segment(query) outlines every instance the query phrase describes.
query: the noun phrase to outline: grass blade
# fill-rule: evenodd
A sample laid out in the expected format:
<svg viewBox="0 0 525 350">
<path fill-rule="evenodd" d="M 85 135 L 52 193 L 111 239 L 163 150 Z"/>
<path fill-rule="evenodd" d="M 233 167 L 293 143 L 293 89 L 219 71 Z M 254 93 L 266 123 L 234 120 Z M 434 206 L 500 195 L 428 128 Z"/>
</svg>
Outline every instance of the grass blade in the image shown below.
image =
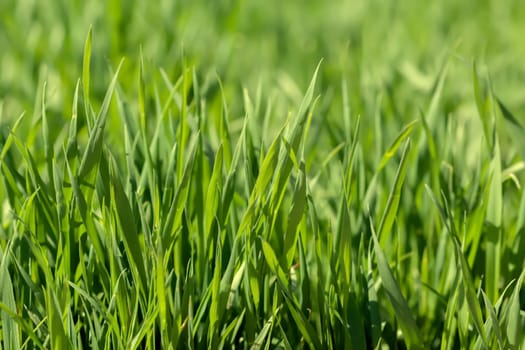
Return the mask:
<svg viewBox="0 0 525 350">
<path fill-rule="evenodd" d="M 7 244 L 7 252 L 3 252 L 0 246 L 0 300 L 5 307 L 12 311 L 17 310 L 17 307 L 14 294 L 12 280 L 8 268 L 8 260 L 10 244 Z M 6 311 L 2 310 L 1 312 L 2 328 L 3 339 L 4 348 L 9 349 L 20 349 L 20 336 L 19 338 L 20 331 L 17 323 Z"/>
<path fill-rule="evenodd" d="M 138 282 L 139 289 L 143 291 L 144 295 L 148 295 L 148 280 L 143 253 L 144 249 L 139 240 L 139 234 L 135 222 L 135 217 L 130 206 L 128 199 L 121 184 L 119 176 L 114 168 L 110 162 L 111 197 L 114 201 L 112 204 L 122 228 L 122 238 L 127 253 L 132 263 L 132 270 L 136 270 L 138 274 L 137 282 Z"/>
<path fill-rule="evenodd" d="M 117 82 L 118 75 L 123 64 L 123 60 L 121 60 L 108 88 L 100 110 L 94 125 L 91 130 L 91 134 L 79 168 L 78 175 L 79 179 L 84 179 L 91 171 L 99 161 L 101 156 L 102 150 L 104 129 L 107 121 L 109 105 Z"/>
<path fill-rule="evenodd" d="M 384 288 L 388 296 L 390 301 L 396 312 L 396 316 L 404 336 L 409 349 L 422 349 L 425 347 L 421 343 L 422 339 L 421 334 L 406 300 L 402 294 L 399 285 L 395 279 L 384 254 L 374 230 L 372 222 L 371 223 L 372 236 L 379 274 L 382 280 Z"/>
<path fill-rule="evenodd" d="M 387 202 L 378 230 L 378 237 L 383 244 L 390 232 L 395 219 L 399 204 L 402 186 L 403 185 L 407 167 L 408 154 L 410 149 L 410 138 L 405 143 L 405 147 L 402 156 L 395 178 L 393 187 L 388 198 Z"/>
</svg>

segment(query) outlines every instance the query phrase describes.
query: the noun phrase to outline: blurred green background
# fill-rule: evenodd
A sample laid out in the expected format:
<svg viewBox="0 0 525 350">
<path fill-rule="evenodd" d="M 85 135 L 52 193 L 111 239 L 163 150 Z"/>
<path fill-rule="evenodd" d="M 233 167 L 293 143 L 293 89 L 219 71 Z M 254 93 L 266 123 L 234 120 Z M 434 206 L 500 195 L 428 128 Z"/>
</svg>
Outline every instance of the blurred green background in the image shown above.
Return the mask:
<svg viewBox="0 0 525 350">
<path fill-rule="evenodd" d="M 31 110 L 35 102 L 39 85 L 44 79 L 48 83 L 50 108 L 64 113 L 69 109 L 74 86 L 81 73 L 83 44 L 90 25 L 94 29 L 93 59 L 93 94 L 101 98 L 108 82 L 108 66 L 115 67 L 122 56 L 132 63 L 137 63 L 141 47 L 145 58 L 174 75 L 183 56 L 191 64 L 195 64 L 202 77 L 213 81 L 217 72 L 227 87 L 255 89 L 258 83 L 280 86 L 292 98 L 296 98 L 295 85 L 303 90 L 319 60 L 324 59 L 321 82 L 334 88 L 333 82 L 346 76 L 357 113 L 367 114 L 366 100 L 375 96 L 378 88 L 395 87 L 394 95 L 413 93 L 414 101 L 402 100 L 413 105 L 428 93 L 445 55 L 453 55 L 451 82 L 446 90 L 452 101 L 461 101 L 471 93 L 470 66 L 474 57 L 489 67 L 495 89 L 503 95 L 512 109 L 523 111 L 525 104 L 525 89 L 523 85 L 525 47 L 523 43 L 525 8 L 520 1 L 399 1 L 377 0 L 334 1 L 278 0 L 160 1 L 153 3 L 142 1 L 3 0 L 0 5 L 0 97 L 4 102 L 4 114 L 11 118 L 26 110 Z M 402 115 L 411 107 L 402 105 L 397 107 Z"/>
</svg>

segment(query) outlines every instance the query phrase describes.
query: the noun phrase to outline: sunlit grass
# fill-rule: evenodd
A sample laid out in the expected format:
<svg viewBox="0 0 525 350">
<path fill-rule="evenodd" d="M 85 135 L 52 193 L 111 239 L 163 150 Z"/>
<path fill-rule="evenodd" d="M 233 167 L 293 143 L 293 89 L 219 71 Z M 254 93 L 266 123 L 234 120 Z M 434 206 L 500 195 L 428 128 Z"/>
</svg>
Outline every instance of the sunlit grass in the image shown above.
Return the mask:
<svg viewBox="0 0 525 350">
<path fill-rule="evenodd" d="M 485 56 L 478 52 L 483 44 L 471 31 L 472 22 L 455 17 L 468 12 L 474 24 L 488 20 L 488 5 L 474 9 L 450 3 L 454 16 L 410 2 L 391 18 L 394 4 L 319 5 L 287 3 L 274 8 L 249 1 L 182 4 L 162 2 L 150 8 L 134 2 L 121 6 L 114 1 L 84 7 L 49 2 L 50 9 L 23 0 L 2 16 L 4 57 L 1 68 L 20 71 L 18 78 L 7 73 L 0 80 L 0 207 L 0 343 L 3 348 L 126 348 L 304 348 L 517 349 L 525 346 L 524 291 L 525 222 L 523 102 L 511 73 L 523 71 L 511 58 L 521 52 L 509 45 L 516 30 L 513 15 L 500 10 L 497 18 L 508 18 L 502 38 L 488 32 Z M 462 37 L 448 38 L 433 21 L 447 21 Z M 24 16 L 23 4 L 39 13 L 33 20 Z M 22 41 L 20 24 L 28 27 L 27 41 Z M 504 47 L 509 51 L 500 54 L 495 48 Z M 392 39 L 375 42 L 388 34 Z M 46 37 L 43 25 L 51 25 Z"/>
</svg>

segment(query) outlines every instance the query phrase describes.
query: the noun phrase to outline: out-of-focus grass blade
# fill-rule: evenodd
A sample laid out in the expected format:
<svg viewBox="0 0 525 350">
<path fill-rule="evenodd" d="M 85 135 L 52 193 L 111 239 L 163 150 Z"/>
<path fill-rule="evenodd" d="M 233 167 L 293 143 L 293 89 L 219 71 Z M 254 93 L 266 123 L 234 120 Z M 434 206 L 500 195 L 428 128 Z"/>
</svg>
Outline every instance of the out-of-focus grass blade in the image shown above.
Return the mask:
<svg viewBox="0 0 525 350">
<path fill-rule="evenodd" d="M 501 253 L 501 229 L 503 209 L 503 202 L 501 170 L 500 148 L 498 139 L 496 135 L 493 143 L 494 147 L 493 158 L 490 164 L 488 198 L 486 217 L 487 227 L 486 238 L 485 282 L 487 295 L 491 301 L 496 301 L 498 297 L 498 287 L 500 275 Z"/>
<path fill-rule="evenodd" d="M 88 125 L 91 129 L 91 119 L 90 121 L 91 116 L 90 109 L 91 109 L 90 102 L 90 69 L 91 57 L 92 39 L 93 33 L 92 26 L 90 26 L 85 42 L 84 48 L 83 63 L 83 74 L 82 78 L 83 82 L 84 100 L 84 103 L 87 120 Z"/>
<path fill-rule="evenodd" d="M 480 81 L 478 72 L 475 61 L 473 63 L 473 82 L 474 94 L 479 115 L 480 116 L 488 150 L 492 152 L 493 146 L 493 142 L 491 130 L 493 130 L 493 125 L 494 121 L 489 119 L 491 117 L 490 108 L 491 110 L 489 96 L 488 87 Z"/>
<path fill-rule="evenodd" d="M 50 138 L 50 133 L 47 115 L 46 108 L 47 110 L 46 89 L 47 84 L 44 83 L 42 94 L 41 116 L 42 118 L 42 133 L 44 145 L 44 152 L 48 175 L 48 180 L 50 183 L 49 190 L 54 191 L 54 179 L 53 163 L 54 154 L 53 145 Z"/>
<path fill-rule="evenodd" d="M 504 119 L 507 123 L 509 133 L 514 143 L 516 143 L 517 149 L 521 156 L 522 160 L 525 160 L 525 129 L 523 126 L 511 112 L 503 103 L 497 96 L 494 96 L 498 106 Z"/>
<path fill-rule="evenodd" d="M 433 128 L 435 124 L 435 119 L 437 118 L 438 112 L 438 108 L 441 101 L 442 94 L 446 79 L 450 60 L 450 55 L 447 55 L 444 61 L 438 76 L 435 84 L 433 88 L 433 92 L 431 101 L 426 114 L 425 118 Z"/>
<path fill-rule="evenodd" d="M 502 191 L 502 183 L 501 164 L 500 149 L 497 137 L 494 143 L 494 156 L 490 164 L 490 174 L 489 172 L 490 180 L 489 193 L 487 209 L 486 220 L 497 228 L 501 227 L 502 219 L 502 205 L 503 200 Z"/>
<path fill-rule="evenodd" d="M 506 120 L 516 127 L 522 132 L 525 132 L 525 129 L 512 113 L 510 111 L 496 95 L 495 99 L 500 109 L 505 120 Z"/>
<path fill-rule="evenodd" d="M 406 140 L 405 145 L 400 163 L 398 168 L 393 187 L 388 198 L 386 206 L 381 220 L 379 226 L 378 233 L 379 241 L 383 244 L 386 239 L 388 232 L 389 234 L 395 219 L 399 204 L 402 186 L 403 185 L 406 172 L 408 155 L 410 148 L 410 139 Z"/>
<path fill-rule="evenodd" d="M 105 127 L 108 114 L 109 105 L 117 82 L 118 75 L 123 64 L 123 60 L 121 60 L 108 88 L 96 121 L 91 131 L 91 134 L 79 168 L 78 175 L 81 180 L 86 177 L 99 161 L 101 156 L 102 150 L 104 129 Z"/>
<path fill-rule="evenodd" d="M 138 76 L 138 98 L 139 120 L 140 129 L 145 135 L 147 131 L 146 110 L 146 103 L 145 99 L 146 97 L 144 77 L 144 60 L 142 48 L 140 50 L 140 56 Z"/>
<path fill-rule="evenodd" d="M 217 75 L 216 77 L 219 87 L 221 94 L 222 107 L 218 122 L 218 129 L 220 141 L 223 146 L 224 150 L 224 160 L 226 168 L 230 168 L 232 164 L 231 133 L 229 127 L 228 120 L 229 112 L 224 90 L 223 85 L 221 80 Z"/>
<path fill-rule="evenodd" d="M 398 135 L 389 148 L 384 154 L 378 168 L 377 172 L 380 172 L 392 157 L 394 156 L 404 140 L 409 136 L 413 128 L 420 120 L 414 120 L 405 126 L 401 132 Z"/>
<path fill-rule="evenodd" d="M 349 98 L 348 86 L 347 79 L 343 76 L 341 83 L 341 94 L 343 110 L 343 118 L 345 134 L 345 140 L 352 140 L 351 128 L 351 124 L 350 120 L 351 112 Z M 358 121 L 359 124 L 359 118 Z"/>
<path fill-rule="evenodd" d="M 431 154 L 432 159 L 437 159 L 437 149 L 435 140 L 427 120 L 426 120 L 424 115 L 422 111 L 420 111 L 420 119 L 422 123 L 427 140 L 430 156 Z"/>
<path fill-rule="evenodd" d="M 391 270 L 375 233 L 372 222 L 370 223 L 375 253 L 377 262 L 377 266 L 384 288 L 395 311 L 397 319 L 407 343 L 409 349 L 422 349 L 425 347 L 421 343 L 422 339 L 421 334 L 418 328 L 411 311 L 406 300 L 402 294 L 399 286 Z"/>
<path fill-rule="evenodd" d="M 512 293 L 508 304 L 506 308 L 503 312 L 502 318 L 504 322 L 502 326 L 506 333 L 508 338 L 509 344 L 512 349 L 519 349 L 525 337 L 525 328 L 523 324 L 523 316 L 519 314 L 521 309 L 520 302 L 520 294 L 525 276 L 525 270 L 523 270 L 516 284 Z"/>
<path fill-rule="evenodd" d="M 426 125 L 432 130 L 436 127 L 436 119 L 438 115 L 440 103 L 442 98 L 443 90 L 447 76 L 450 59 L 450 54 L 445 59 L 442 65 L 433 87 L 431 100 L 427 109 L 424 113 L 421 114 L 421 118 Z M 416 149 L 422 149 L 425 141 L 425 137 L 421 137 L 417 145 Z M 427 140 L 432 151 L 432 138 L 430 138 L 431 134 L 426 132 Z"/>
<path fill-rule="evenodd" d="M 179 151 L 177 165 L 177 174 L 180 179 L 184 171 L 184 162 L 183 160 L 186 152 L 187 142 L 190 135 L 190 127 L 188 123 L 187 117 L 188 111 L 188 92 L 193 83 L 192 80 L 193 77 L 191 73 L 192 70 L 186 66 L 185 58 L 183 59 L 182 76 L 182 102 L 180 112 L 177 140 L 179 144 Z"/>
<path fill-rule="evenodd" d="M 8 242 L 6 252 L 3 252 L 0 246 L 0 300 L 9 310 L 16 311 L 17 309 L 13 288 L 12 281 L 8 268 L 8 258 L 10 249 L 10 245 Z M 5 349 L 19 349 L 20 347 L 19 327 L 16 321 L 4 311 L 1 311 L 2 331 L 2 339 Z"/>
</svg>

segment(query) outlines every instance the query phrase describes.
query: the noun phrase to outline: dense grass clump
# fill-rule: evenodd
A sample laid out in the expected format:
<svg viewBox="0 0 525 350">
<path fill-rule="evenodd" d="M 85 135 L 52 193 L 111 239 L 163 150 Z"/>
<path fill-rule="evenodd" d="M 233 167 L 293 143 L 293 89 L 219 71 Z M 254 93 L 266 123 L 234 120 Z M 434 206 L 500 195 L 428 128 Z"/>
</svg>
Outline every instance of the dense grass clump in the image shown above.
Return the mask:
<svg viewBox="0 0 525 350">
<path fill-rule="evenodd" d="M 8 0 L 0 4 L 0 229 L 0 348 L 183 349 L 187 348 L 382 349 L 517 349 L 525 347 L 525 191 L 525 133 L 521 28 L 525 15 L 519 1 L 485 1 L 472 4 L 455 2 L 335 1 L 327 4 L 310 1 L 161 1 L 151 5 L 136 1 L 89 2 Z"/>
</svg>

